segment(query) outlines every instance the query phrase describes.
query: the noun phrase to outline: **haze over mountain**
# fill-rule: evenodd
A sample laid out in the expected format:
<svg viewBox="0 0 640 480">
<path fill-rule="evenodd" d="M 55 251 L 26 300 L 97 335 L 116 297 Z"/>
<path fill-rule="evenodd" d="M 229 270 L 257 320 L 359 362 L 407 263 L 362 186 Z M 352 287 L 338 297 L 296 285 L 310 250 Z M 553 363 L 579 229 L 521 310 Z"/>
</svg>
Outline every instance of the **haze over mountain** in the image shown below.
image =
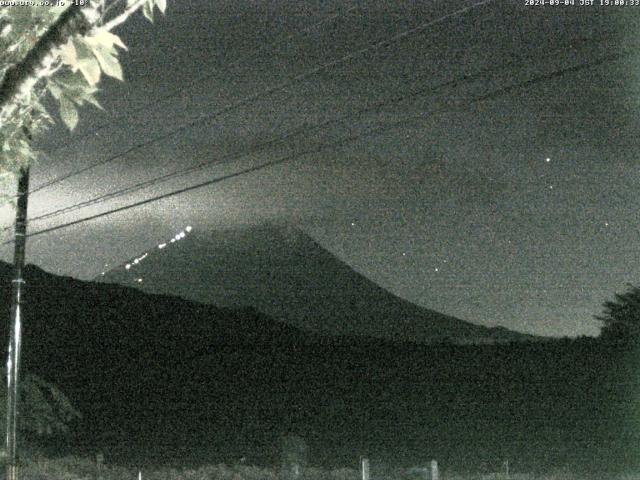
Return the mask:
<svg viewBox="0 0 640 480">
<path fill-rule="evenodd" d="M 272 317 L 307 330 L 330 335 L 352 335 L 427 343 L 452 340 L 457 343 L 487 343 L 535 338 L 500 328 L 489 328 L 474 324 L 415 305 L 390 293 L 355 271 L 298 229 L 288 226 L 268 224 L 239 229 L 206 233 L 187 228 L 168 242 L 160 244 L 100 276 L 99 281 L 133 286 L 147 292 L 173 295 L 211 305 L 252 307 Z"/>
</svg>

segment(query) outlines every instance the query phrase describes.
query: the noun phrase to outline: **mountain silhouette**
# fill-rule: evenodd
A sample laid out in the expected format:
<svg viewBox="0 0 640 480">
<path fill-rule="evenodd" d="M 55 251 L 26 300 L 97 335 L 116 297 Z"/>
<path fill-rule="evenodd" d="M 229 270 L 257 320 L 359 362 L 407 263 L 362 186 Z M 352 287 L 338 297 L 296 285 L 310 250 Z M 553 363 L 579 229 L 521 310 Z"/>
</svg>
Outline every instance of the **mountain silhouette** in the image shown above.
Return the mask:
<svg viewBox="0 0 640 480">
<path fill-rule="evenodd" d="M 53 275 L 29 264 L 25 270 L 22 368 L 58 386 L 84 416 L 69 442 L 69 451 L 78 454 L 104 451 L 106 457 L 139 466 L 175 462 L 231 462 L 245 455 L 258 464 L 278 464 L 278 437 L 291 432 L 308 439 L 315 464 L 341 466 L 352 464 L 361 453 L 391 464 L 415 465 L 436 458 L 444 465 L 476 468 L 488 459 L 512 459 L 516 469 L 570 464 L 619 466 L 640 464 L 639 458 L 627 454 L 640 439 L 636 423 L 629 423 L 630 389 L 638 365 L 628 362 L 632 352 L 614 350 L 594 339 L 467 345 L 403 343 L 368 337 L 319 335 L 284 323 L 251 308 L 235 309 L 203 304 L 171 296 L 146 293 L 127 286 L 89 282 Z M 0 262 L 0 313 L 8 319 L 10 302 L 11 266 Z M 7 339 L 7 322 L 0 323 L 0 337 Z M 51 448 L 62 449 L 63 442 L 55 442 Z"/>
<path fill-rule="evenodd" d="M 292 227 L 269 224 L 210 233 L 187 229 L 165 244 L 160 244 L 101 275 L 99 281 L 133 286 L 146 292 L 174 295 L 197 302 L 221 306 L 252 307 L 274 318 L 306 330 L 331 335 L 361 336 L 422 343 L 450 342 L 459 343 L 488 343 L 534 339 L 534 337 L 500 328 L 490 328 L 470 323 L 414 304 L 392 294 L 354 270 L 301 231 Z"/>
<path fill-rule="evenodd" d="M 300 361 L 302 350 L 319 348 L 321 352 L 331 351 L 346 340 L 316 335 L 272 319 L 250 308 L 238 309 L 219 308 L 165 295 L 151 295 L 126 286 L 95 283 L 51 274 L 33 265 L 27 265 L 24 271 L 22 334 L 22 369 L 40 376 L 60 387 L 84 416 L 73 448 L 106 448 L 126 457 L 129 445 L 145 445 L 145 454 L 164 455 L 185 437 L 193 444 L 210 438 L 212 429 L 221 437 L 231 437 L 247 418 L 258 419 L 271 428 L 281 422 L 278 411 L 268 411 L 273 401 L 266 392 L 249 415 L 245 409 L 248 394 L 265 392 L 292 376 Z M 0 315 L 9 319 L 12 266 L 0 261 Z M 244 448 L 238 439 L 229 438 L 218 451 L 227 452 Z M 0 322 L 0 338 L 7 339 L 8 322 Z M 206 426 L 201 423 L 203 415 L 209 415 Z M 6 341 L 1 355 L 6 358 Z M 172 454 L 183 455 L 173 449 Z"/>
</svg>

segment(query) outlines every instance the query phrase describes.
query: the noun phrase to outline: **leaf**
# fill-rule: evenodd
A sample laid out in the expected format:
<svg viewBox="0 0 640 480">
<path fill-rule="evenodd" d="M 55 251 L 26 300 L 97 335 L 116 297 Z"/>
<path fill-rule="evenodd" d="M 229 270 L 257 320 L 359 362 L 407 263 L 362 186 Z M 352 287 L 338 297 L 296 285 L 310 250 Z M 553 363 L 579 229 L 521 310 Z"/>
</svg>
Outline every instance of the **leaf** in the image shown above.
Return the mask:
<svg viewBox="0 0 640 480">
<path fill-rule="evenodd" d="M 149 1 L 143 5 L 142 11 L 144 16 L 151 22 L 153 22 L 153 9 L 154 3 L 153 5 L 153 0 Z"/>
<path fill-rule="evenodd" d="M 13 26 L 9 23 L 4 24 L 0 23 L 1 27 L 0 28 L 0 37 L 6 37 L 11 33 L 12 27 Z"/>
<path fill-rule="evenodd" d="M 117 58 L 109 53 L 100 49 L 96 49 L 94 52 L 95 56 L 97 59 L 103 72 L 107 75 L 117 79 L 123 82 L 123 73 L 122 68 Z"/>
<path fill-rule="evenodd" d="M 74 44 L 77 54 L 78 61 L 77 62 L 77 66 L 83 75 L 89 85 L 94 86 L 99 82 L 101 70 L 97 60 L 94 55 L 92 46 L 82 37 L 74 37 Z"/>
<path fill-rule="evenodd" d="M 62 71 L 56 75 L 57 84 L 64 90 L 84 90 L 90 88 L 87 84 L 82 74 L 77 72 L 73 72 L 66 70 L 68 71 Z"/>
<path fill-rule="evenodd" d="M 95 47 L 101 47 L 105 48 L 110 49 L 115 45 L 125 50 L 127 50 L 126 46 L 119 36 L 112 33 L 107 30 L 103 29 L 97 29 L 95 33 L 89 37 L 85 37 L 85 42 L 91 46 L 95 51 Z"/>
<path fill-rule="evenodd" d="M 93 47 L 90 43 L 90 39 L 93 37 L 79 37 L 77 36 L 72 39 L 74 44 L 77 56 L 78 61 L 93 57 Z"/>
<path fill-rule="evenodd" d="M 46 87 L 47 85 L 47 88 L 55 99 L 60 99 L 62 95 L 62 91 L 61 88 L 52 81 L 48 81 Z"/>
<path fill-rule="evenodd" d="M 92 86 L 88 85 L 81 73 L 73 73 L 69 71 L 62 71 L 57 77 L 57 84 L 62 92 L 61 96 L 65 96 L 67 100 L 80 106 L 87 102 L 92 104 L 99 108 L 102 108 L 93 95 L 99 90 Z"/>
<path fill-rule="evenodd" d="M 155 0 L 155 3 L 159 10 L 164 14 L 165 14 L 166 8 L 166 0 Z"/>
<path fill-rule="evenodd" d="M 61 49 L 60 55 L 64 63 L 70 66 L 73 71 L 76 71 L 78 68 L 78 57 L 76 49 L 72 40 L 69 40 Z"/>
<path fill-rule="evenodd" d="M 33 110 L 38 113 L 42 115 L 40 116 L 48 117 L 48 113 L 46 109 L 42 104 L 40 101 L 37 100 L 32 103 Z M 58 88 L 57 85 L 56 88 Z"/>
<path fill-rule="evenodd" d="M 101 110 L 105 110 L 104 109 L 97 100 L 92 94 L 89 94 L 84 97 L 84 98 L 87 102 L 93 105 Z"/>
<path fill-rule="evenodd" d="M 86 58 L 78 62 L 78 68 L 82 73 L 89 84 L 89 85 L 94 86 L 99 82 L 101 74 L 101 69 L 96 57 L 91 58 Z"/>
<path fill-rule="evenodd" d="M 65 96 L 60 99 L 60 114 L 61 118 L 69 130 L 73 130 L 76 126 L 78 122 L 78 115 L 77 111 L 75 107 Z"/>
</svg>

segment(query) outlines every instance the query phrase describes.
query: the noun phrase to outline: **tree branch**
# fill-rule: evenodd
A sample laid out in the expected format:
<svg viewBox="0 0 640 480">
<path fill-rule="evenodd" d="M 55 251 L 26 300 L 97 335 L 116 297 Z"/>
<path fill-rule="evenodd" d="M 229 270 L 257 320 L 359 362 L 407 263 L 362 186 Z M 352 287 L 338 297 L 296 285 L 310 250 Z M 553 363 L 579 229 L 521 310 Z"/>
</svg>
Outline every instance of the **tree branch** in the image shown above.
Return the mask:
<svg viewBox="0 0 640 480">
<path fill-rule="evenodd" d="M 33 89 L 39 80 L 52 74 L 56 57 L 55 50 L 67 42 L 69 38 L 77 34 L 86 35 L 94 28 L 99 16 L 96 7 L 86 6 L 81 7 L 74 3 L 61 14 L 20 63 L 13 66 L 7 70 L 0 86 L 0 129 L 4 125 L 18 107 L 20 99 L 28 95 Z M 131 14 L 143 7 L 149 0 L 137 0 L 128 7 L 119 15 L 100 27 L 108 31 L 125 22 Z"/>
<path fill-rule="evenodd" d="M 104 22 L 104 20 L 109 12 L 118 6 L 118 5 L 122 0 L 113 0 L 111 4 L 105 7 L 102 13 L 102 19 Z M 105 4 L 106 6 L 106 1 Z"/>
<path fill-rule="evenodd" d="M 0 86 L 0 128 L 17 108 L 19 98 L 29 93 L 40 79 L 45 76 L 55 61 L 54 50 L 65 43 L 75 33 L 85 34 L 91 29 L 92 25 L 88 18 L 90 7 L 83 7 L 73 4 L 68 9 L 64 11 L 42 36 L 21 62 L 13 66 L 7 70 Z"/>
<path fill-rule="evenodd" d="M 149 0 L 138 0 L 125 9 L 123 13 L 104 24 L 100 27 L 109 31 L 123 23 L 127 20 L 129 16 L 142 7 Z"/>
</svg>

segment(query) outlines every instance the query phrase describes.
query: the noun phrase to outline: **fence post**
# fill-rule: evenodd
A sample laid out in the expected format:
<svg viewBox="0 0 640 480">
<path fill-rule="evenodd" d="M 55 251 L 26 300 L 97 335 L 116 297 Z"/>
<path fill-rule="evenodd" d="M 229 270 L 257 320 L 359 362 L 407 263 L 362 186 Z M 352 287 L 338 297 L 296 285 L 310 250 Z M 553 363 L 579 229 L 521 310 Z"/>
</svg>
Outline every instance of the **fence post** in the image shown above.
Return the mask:
<svg viewBox="0 0 640 480">
<path fill-rule="evenodd" d="M 439 480 L 439 477 L 438 464 L 436 460 L 432 460 L 431 463 L 431 480 Z"/>
<path fill-rule="evenodd" d="M 370 468 L 369 459 L 364 457 L 361 457 L 361 466 L 362 480 L 370 480 Z"/>
<path fill-rule="evenodd" d="M 100 452 L 96 454 L 96 478 L 97 480 L 101 480 L 102 478 L 103 467 L 104 461 L 104 455 Z"/>
</svg>

